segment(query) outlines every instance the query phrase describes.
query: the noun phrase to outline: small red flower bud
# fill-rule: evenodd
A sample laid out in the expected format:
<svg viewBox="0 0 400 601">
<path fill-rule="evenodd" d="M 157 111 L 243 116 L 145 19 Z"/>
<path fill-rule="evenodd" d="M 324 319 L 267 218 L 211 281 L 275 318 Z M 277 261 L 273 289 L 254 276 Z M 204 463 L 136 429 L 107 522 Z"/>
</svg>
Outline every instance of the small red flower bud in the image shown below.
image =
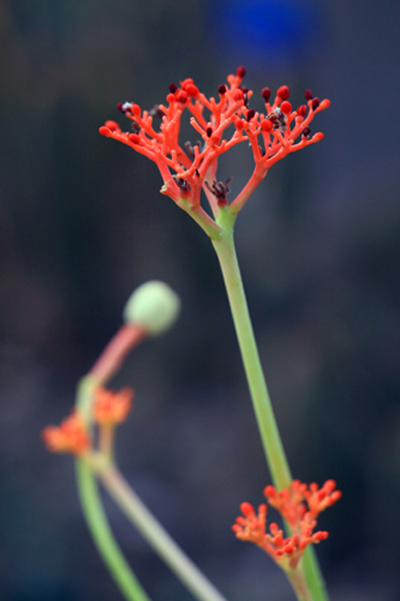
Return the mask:
<svg viewBox="0 0 400 601">
<path fill-rule="evenodd" d="M 138 144 L 140 141 L 140 136 L 136 134 L 130 134 L 129 133 L 128 138 L 132 143 Z"/>
<path fill-rule="evenodd" d="M 121 102 L 117 104 L 116 107 L 118 110 L 124 113 L 123 106 L 123 102 L 122 104 Z"/>
<path fill-rule="evenodd" d="M 169 89 L 172 94 L 174 94 L 178 88 L 178 86 L 176 84 L 172 83 L 169 84 Z"/>
<path fill-rule="evenodd" d="M 286 101 L 283 101 L 281 105 L 281 109 L 284 114 L 288 115 L 290 114 L 292 110 L 292 106 L 290 102 Z"/>
<path fill-rule="evenodd" d="M 271 94 L 271 92 L 270 88 L 266 87 L 264 88 L 263 88 L 261 93 L 263 98 L 265 102 L 268 102 L 270 98 Z"/>
<path fill-rule="evenodd" d="M 179 93 L 178 91 L 177 98 L 178 102 L 185 104 L 187 100 L 188 96 L 186 92 L 182 90 Z"/>
<path fill-rule="evenodd" d="M 239 66 L 239 68 L 237 70 L 237 76 L 243 79 L 245 77 L 246 73 L 247 72 L 245 67 L 243 66 Z"/>
<path fill-rule="evenodd" d="M 193 84 L 189 84 L 185 86 L 185 90 L 187 94 L 191 97 L 195 98 L 198 96 L 199 92 L 198 87 Z"/>
<path fill-rule="evenodd" d="M 187 85 L 195 83 L 194 82 L 192 78 L 187 78 L 182 82 L 180 82 L 181 84 L 182 89 L 184 89 L 186 90 Z"/>
<path fill-rule="evenodd" d="M 111 130 L 107 127 L 105 126 L 101 126 L 99 129 L 99 133 L 107 137 L 110 137 L 111 135 Z"/>
<path fill-rule="evenodd" d="M 273 128 L 273 123 L 268 119 L 264 119 L 261 123 L 261 129 L 266 132 L 270 132 Z"/>
<path fill-rule="evenodd" d="M 131 109 L 130 109 L 132 114 L 136 115 L 140 115 L 141 111 L 141 110 L 140 106 L 136 104 L 132 104 Z"/>
<path fill-rule="evenodd" d="M 166 99 L 169 103 L 170 104 L 174 102 L 175 100 L 175 94 L 173 93 L 171 93 L 167 95 Z"/>
<path fill-rule="evenodd" d="M 329 99 L 325 99 L 320 103 L 319 107 L 322 111 L 323 110 L 327 108 L 331 105 L 331 101 Z"/>
<path fill-rule="evenodd" d="M 307 112 L 307 107 L 306 105 L 302 105 L 297 108 L 297 115 L 303 117 L 305 117 Z"/>
<path fill-rule="evenodd" d="M 105 127 L 109 129 L 111 131 L 116 131 L 120 130 L 120 129 L 119 125 L 116 122 L 109 120 L 105 122 Z"/>
<path fill-rule="evenodd" d="M 213 132 L 212 127 L 207 127 L 206 132 L 207 136 L 210 137 L 211 137 L 212 133 Z"/>
<path fill-rule="evenodd" d="M 222 84 L 218 87 L 218 92 L 222 97 L 226 92 L 226 86 Z"/>
<path fill-rule="evenodd" d="M 240 131 L 243 129 L 244 125 L 244 124 L 242 120 L 243 119 L 237 118 L 234 123 L 237 130 Z"/>
<path fill-rule="evenodd" d="M 287 100 L 289 97 L 290 92 L 289 91 L 289 87 L 284 85 L 279 88 L 277 92 L 277 96 L 278 96 L 283 100 Z"/>
<path fill-rule="evenodd" d="M 320 101 L 317 97 L 312 100 L 312 109 L 315 110 L 320 105 Z"/>
<path fill-rule="evenodd" d="M 316 142 L 320 141 L 324 138 L 324 134 L 322 132 L 318 132 L 313 136 L 312 140 Z"/>
<path fill-rule="evenodd" d="M 276 491 L 274 487 L 275 486 L 269 485 L 264 489 L 264 495 L 268 497 L 273 497 L 276 495 Z"/>
<path fill-rule="evenodd" d="M 252 515 L 254 513 L 254 509 L 252 505 L 251 504 L 247 502 L 243 502 L 240 506 L 240 509 L 243 515 L 246 516 Z"/>
<path fill-rule="evenodd" d="M 242 90 L 238 88 L 234 90 L 232 94 L 232 98 L 237 102 L 240 102 L 244 100 L 244 95 Z"/>
<path fill-rule="evenodd" d="M 306 90 L 304 95 L 306 100 L 308 101 L 312 99 L 313 99 L 313 95 L 311 91 L 308 89 Z"/>
</svg>

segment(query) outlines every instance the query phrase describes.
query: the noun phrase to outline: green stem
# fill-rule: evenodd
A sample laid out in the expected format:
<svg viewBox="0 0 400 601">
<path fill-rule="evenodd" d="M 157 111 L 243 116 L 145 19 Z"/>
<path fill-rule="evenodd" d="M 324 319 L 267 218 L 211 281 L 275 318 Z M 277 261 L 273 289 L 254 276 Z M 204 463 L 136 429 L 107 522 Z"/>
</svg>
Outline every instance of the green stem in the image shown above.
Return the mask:
<svg viewBox="0 0 400 601">
<path fill-rule="evenodd" d="M 99 493 L 95 477 L 91 466 L 82 459 L 76 460 L 76 469 L 78 486 L 83 512 L 94 541 L 103 560 L 120 589 L 122 593 L 128 601 L 150 601 L 149 597 L 143 589 L 130 568 L 120 550 L 116 542 L 112 533 L 100 499 Z"/>
<path fill-rule="evenodd" d="M 124 557 L 114 537 L 108 522 L 101 500 L 95 476 L 93 472 L 93 468 L 85 459 L 77 459 L 76 466 L 77 485 L 84 516 L 95 544 L 105 564 L 125 597 L 129 601 L 152 601 L 141 586 Z M 76 405 L 77 409 L 89 423 L 91 413 L 92 393 L 98 382 L 91 376 L 82 379 L 79 384 Z"/>
<path fill-rule="evenodd" d="M 104 486 L 117 504 L 147 541 L 193 595 L 200 601 L 226 601 L 225 599 L 186 555 L 149 511 L 123 478 L 117 469 L 111 464 L 98 467 L 98 474 Z"/>
<path fill-rule="evenodd" d="M 234 245 L 233 230 L 236 217 L 227 207 L 219 214 L 218 223 L 224 231 L 217 240 L 211 240 L 218 257 L 224 280 L 246 375 L 261 438 L 266 458 L 274 485 L 279 491 L 288 487 L 292 481 L 292 477 L 279 432 L 268 391 L 255 339 L 246 299 L 239 266 Z M 303 570 L 313 601 L 329 601 L 328 595 L 321 574 L 315 554 L 312 549 L 308 548 L 305 553 L 303 561 Z"/>
</svg>

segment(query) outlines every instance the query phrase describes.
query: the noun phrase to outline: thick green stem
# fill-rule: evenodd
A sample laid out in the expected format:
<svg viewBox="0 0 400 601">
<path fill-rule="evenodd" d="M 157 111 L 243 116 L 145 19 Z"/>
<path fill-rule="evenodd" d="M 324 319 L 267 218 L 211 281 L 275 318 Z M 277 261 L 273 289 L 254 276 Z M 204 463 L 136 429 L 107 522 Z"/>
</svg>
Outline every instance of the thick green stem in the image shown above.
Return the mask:
<svg viewBox="0 0 400 601">
<path fill-rule="evenodd" d="M 100 499 L 97 483 L 91 467 L 82 459 L 78 459 L 76 463 L 77 481 L 83 512 L 94 541 L 103 560 L 120 589 L 122 593 L 128 601 L 151 601 L 137 580 L 121 552 L 116 542 L 112 533 Z"/>
<path fill-rule="evenodd" d="M 211 240 L 219 260 L 227 292 L 240 349 L 261 438 L 266 458 L 274 485 L 280 490 L 289 486 L 292 481 L 292 477 L 279 432 L 265 380 L 251 322 L 233 239 L 233 229 L 236 216 L 228 208 L 222 211 L 218 219 L 218 223 L 224 231 L 218 240 Z M 321 574 L 315 554 L 312 549 L 308 548 L 305 553 L 302 567 L 311 597 L 312 601 L 329 601 L 328 595 Z"/>
<path fill-rule="evenodd" d="M 195 597 L 200 601 L 226 601 L 225 599 L 186 555 L 149 511 L 123 478 L 117 469 L 112 465 L 99 465 L 98 475 L 104 486 L 120 508 L 152 547 Z"/>
</svg>

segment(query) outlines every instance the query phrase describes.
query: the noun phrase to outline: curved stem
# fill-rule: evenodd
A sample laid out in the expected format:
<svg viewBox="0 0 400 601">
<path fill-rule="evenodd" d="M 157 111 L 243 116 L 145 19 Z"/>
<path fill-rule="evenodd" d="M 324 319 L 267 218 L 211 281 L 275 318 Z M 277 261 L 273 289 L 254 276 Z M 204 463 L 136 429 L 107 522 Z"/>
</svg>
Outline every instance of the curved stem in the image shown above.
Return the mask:
<svg viewBox="0 0 400 601">
<path fill-rule="evenodd" d="M 218 223 L 223 229 L 223 233 L 218 240 L 213 240 L 212 243 L 217 254 L 223 275 L 242 358 L 264 451 L 274 485 L 280 490 L 289 486 L 292 481 L 292 477 L 278 428 L 267 387 L 255 339 L 234 244 L 233 231 L 236 215 L 231 213 L 229 206 L 219 216 Z M 313 601 L 329 601 L 328 596 L 315 554 L 309 547 L 304 554 L 302 569 Z"/>
<path fill-rule="evenodd" d="M 127 563 L 115 540 L 111 530 L 100 499 L 99 493 L 95 477 L 91 466 L 82 459 L 76 460 L 76 471 L 79 493 L 83 512 L 93 539 L 103 560 L 120 589 L 123 594 L 128 601 L 150 601 L 149 597 L 143 589 Z"/>
<path fill-rule="evenodd" d="M 200 601 L 226 601 L 224 598 L 180 548 L 150 512 L 130 487 L 116 468 L 110 464 L 98 465 L 98 475 L 106 489 L 120 508 L 127 516 L 137 529 L 152 547 L 195 597 Z"/>
</svg>

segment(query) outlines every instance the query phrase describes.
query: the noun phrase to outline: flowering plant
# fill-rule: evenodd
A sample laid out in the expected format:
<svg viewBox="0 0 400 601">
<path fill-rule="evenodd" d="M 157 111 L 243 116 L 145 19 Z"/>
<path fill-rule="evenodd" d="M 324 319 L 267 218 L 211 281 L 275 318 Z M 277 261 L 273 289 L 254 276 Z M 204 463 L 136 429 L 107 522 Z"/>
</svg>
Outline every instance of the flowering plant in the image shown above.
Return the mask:
<svg viewBox="0 0 400 601">
<path fill-rule="evenodd" d="M 273 522 L 267 527 L 267 505 L 260 505 L 257 513 L 250 503 L 241 503 L 241 514 L 232 528 L 237 538 L 255 543 L 270 556 L 285 572 L 299 601 L 328 601 L 328 596 L 311 545 L 327 538 L 327 531 L 314 531 L 320 513 L 341 497 L 334 481 L 329 479 L 320 489 L 314 482 L 308 486 L 292 478 L 272 408 L 254 336 L 234 245 L 234 225 L 238 214 L 251 194 L 265 177 L 270 167 L 288 154 L 322 140 L 323 133 L 311 134 L 310 124 L 316 114 L 330 106 L 329 100 L 320 101 L 308 90 L 304 93 L 306 102 L 293 111 L 287 85 L 279 88 L 271 105 L 271 90 L 265 87 L 261 93 L 265 106 L 265 114 L 248 107 L 254 93 L 242 84 L 246 70 L 240 66 L 236 74 L 228 76 L 227 83 L 218 87 L 219 99 L 205 97 L 191 79 L 185 79 L 180 85 L 170 84 L 166 105 L 160 104 L 147 112 L 131 101 L 117 106 L 131 122 L 132 130 L 125 133 L 115 121 L 107 121 L 99 130 L 104 136 L 118 140 L 155 162 L 163 180 L 161 191 L 192 217 L 209 236 L 219 259 L 261 438 L 273 483 L 263 490 L 269 505 L 277 509 L 283 518 L 284 528 Z M 71 453 L 76 457 L 78 484 L 85 517 L 100 552 L 125 598 L 134 601 L 150 601 L 125 560 L 113 536 L 103 509 L 97 486 L 98 479 L 137 528 L 199 601 L 225 601 L 223 597 L 177 545 L 142 503 L 120 474 L 113 455 L 113 440 L 116 426 L 125 420 L 131 407 L 133 392 L 129 387 L 115 393 L 105 388 L 129 352 L 145 338 L 160 334 L 170 327 L 178 315 L 180 303 L 176 294 L 162 282 L 149 282 L 138 289 L 128 301 L 124 311 L 124 323 L 88 374 L 79 383 L 75 410 L 59 427 L 49 426 L 43 432 L 43 438 L 50 451 Z M 232 201 L 228 201 L 230 178 L 224 182 L 217 179 L 218 158 L 234 146 L 245 141 L 250 145 L 254 160 L 254 170 L 248 182 Z M 190 123 L 201 139 L 195 143 L 187 142 L 182 146 L 179 138 L 182 113 L 187 109 L 191 115 Z M 202 205 L 202 191 L 208 201 L 209 212 Z M 160 120 L 159 127 L 155 127 L 155 119 Z"/>
</svg>

